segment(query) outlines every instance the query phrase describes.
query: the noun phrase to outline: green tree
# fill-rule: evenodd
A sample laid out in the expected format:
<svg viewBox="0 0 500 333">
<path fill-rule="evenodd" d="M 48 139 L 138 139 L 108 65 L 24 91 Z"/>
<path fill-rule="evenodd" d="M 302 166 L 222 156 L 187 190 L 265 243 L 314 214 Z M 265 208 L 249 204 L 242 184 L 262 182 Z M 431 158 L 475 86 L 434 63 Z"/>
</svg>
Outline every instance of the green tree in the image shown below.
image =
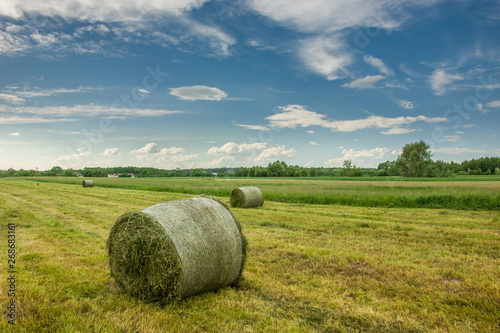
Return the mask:
<svg viewBox="0 0 500 333">
<path fill-rule="evenodd" d="M 312 167 L 311 169 L 310 167 L 309 173 L 310 177 L 315 177 L 317 176 L 317 172 L 316 168 Z"/>
<path fill-rule="evenodd" d="M 352 167 L 352 161 L 350 160 L 344 160 L 343 165 L 343 169 L 342 171 L 343 175 L 348 177 L 350 174 Z"/>
<path fill-rule="evenodd" d="M 396 161 L 396 166 L 402 176 L 407 177 L 421 177 L 426 176 L 426 168 L 428 171 L 428 167 L 432 162 L 431 156 L 432 155 L 429 149 L 429 145 L 425 142 L 421 140 L 422 141 L 406 144 L 403 148 L 402 153 Z"/>
</svg>

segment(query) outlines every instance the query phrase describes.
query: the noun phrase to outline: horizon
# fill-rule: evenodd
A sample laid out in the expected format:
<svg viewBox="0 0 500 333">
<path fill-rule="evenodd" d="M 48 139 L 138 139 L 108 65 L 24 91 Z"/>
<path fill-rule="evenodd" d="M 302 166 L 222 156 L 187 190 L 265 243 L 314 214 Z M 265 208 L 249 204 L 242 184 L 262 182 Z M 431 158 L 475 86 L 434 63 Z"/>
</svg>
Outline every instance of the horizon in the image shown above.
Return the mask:
<svg viewBox="0 0 500 333">
<path fill-rule="evenodd" d="M 54 166 L 76 169 L 117 165 L 133 165 L 167 170 L 208 169 L 265 166 L 277 160 L 303 167 L 341 168 L 344 159 L 361 168 L 377 168 L 379 163 L 395 160 L 405 144 L 422 140 L 428 143 L 434 159 L 450 163 L 500 155 L 498 144 L 498 126 L 500 119 L 500 1 L 432 0 L 330 1 L 265 1 L 187 0 L 164 3 L 120 1 L 113 5 L 96 1 L 70 0 L 63 3 L 53 0 L 36 3 L 14 0 L 6 0 L 0 7 L 0 169 L 50 170 Z"/>
</svg>

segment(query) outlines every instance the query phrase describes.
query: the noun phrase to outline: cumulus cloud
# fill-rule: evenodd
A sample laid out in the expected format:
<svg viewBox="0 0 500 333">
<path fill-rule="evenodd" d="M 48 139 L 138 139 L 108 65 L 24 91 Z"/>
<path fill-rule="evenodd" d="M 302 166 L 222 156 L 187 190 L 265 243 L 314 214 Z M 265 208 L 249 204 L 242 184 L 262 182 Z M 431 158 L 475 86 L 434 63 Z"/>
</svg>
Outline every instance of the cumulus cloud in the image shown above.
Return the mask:
<svg viewBox="0 0 500 333">
<path fill-rule="evenodd" d="M 342 43 L 338 37 L 330 37 L 320 36 L 307 39 L 302 41 L 298 53 L 299 57 L 309 70 L 313 72 L 324 76 L 329 80 L 334 80 L 346 77 L 348 73 L 347 67 L 353 63 L 353 55 L 342 49 Z"/>
<path fill-rule="evenodd" d="M 400 134 L 407 133 L 412 130 L 401 129 L 402 125 L 408 126 L 418 121 L 430 123 L 445 122 L 447 118 L 437 117 L 433 118 L 421 115 L 414 117 L 400 117 L 390 118 L 372 115 L 367 118 L 352 120 L 328 120 L 326 115 L 307 110 L 302 105 L 290 105 L 282 107 L 278 107 L 282 112 L 265 118 L 270 122 L 270 126 L 281 128 L 295 128 L 298 126 L 302 127 L 317 126 L 328 128 L 333 131 L 348 132 L 370 128 L 388 129 L 385 134 Z"/>
<path fill-rule="evenodd" d="M 207 153 L 210 155 L 223 154 L 235 154 L 240 153 L 251 150 L 259 150 L 263 149 L 267 147 L 267 143 L 239 144 L 233 142 L 229 142 L 220 147 L 213 147 L 209 149 Z"/>
<path fill-rule="evenodd" d="M 111 156 L 118 155 L 119 148 L 109 148 L 105 150 L 104 150 L 102 154 L 103 155 L 107 156 Z"/>
<path fill-rule="evenodd" d="M 198 85 L 194 86 L 189 86 L 173 88 L 170 89 L 170 95 L 176 96 L 184 100 L 212 100 L 219 101 L 226 98 L 228 95 L 223 91 L 218 88 Z"/>
<path fill-rule="evenodd" d="M 74 163 L 81 159 L 90 157 L 92 153 L 90 152 L 78 152 L 80 153 L 75 153 L 67 155 L 63 155 L 54 160 L 54 164 L 59 165 L 66 165 L 69 163 Z"/>
<path fill-rule="evenodd" d="M 415 107 L 413 102 L 405 100 L 401 100 L 399 101 L 399 105 L 401 108 L 408 109 L 413 109 Z"/>
<path fill-rule="evenodd" d="M 14 133 L 9 133 L 10 136 L 20 136 L 20 133 L 18 132 L 12 132 Z"/>
<path fill-rule="evenodd" d="M 317 146 L 320 144 L 313 141 L 310 141 L 309 144 Z"/>
<path fill-rule="evenodd" d="M 355 80 L 349 83 L 342 84 L 342 87 L 353 88 L 361 89 L 372 88 L 374 84 L 375 84 L 379 81 L 385 78 L 386 77 L 381 75 L 377 75 L 371 76 L 369 75 L 365 77 L 357 80 Z"/>
<path fill-rule="evenodd" d="M 395 74 L 394 73 L 381 59 L 373 57 L 374 56 L 369 55 L 365 55 L 363 58 L 364 61 L 370 65 L 377 69 L 382 73 L 388 76 L 392 76 Z"/>
<path fill-rule="evenodd" d="M 285 145 L 281 145 L 283 146 L 271 147 L 263 150 L 261 154 L 254 159 L 255 162 L 261 162 L 278 158 L 287 157 L 291 157 L 297 154 L 296 150 L 292 148 L 288 149 L 285 148 Z"/>
<path fill-rule="evenodd" d="M 144 147 L 134 150 L 131 151 L 131 153 L 136 154 L 152 154 L 160 152 L 160 150 L 157 144 L 155 143 L 149 143 L 144 146 Z"/>
<path fill-rule="evenodd" d="M 330 161 L 325 162 L 325 165 L 332 166 L 341 166 L 345 160 L 350 160 L 356 163 L 362 163 L 367 161 L 365 160 L 384 159 L 388 154 L 391 148 L 383 147 L 372 148 L 374 149 L 364 150 L 359 150 L 359 151 L 352 149 L 348 150 L 344 148 L 342 152 L 343 156 L 338 158 L 329 160 Z"/>
<path fill-rule="evenodd" d="M 428 82 L 429 82 L 432 90 L 434 90 L 434 94 L 438 95 L 442 95 L 449 90 L 454 88 L 451 85 L 453 82 L 463 80 L 464 76 L 460 74 L 456 73 L 450 73 L 442 69 L 436 69 L 429 78 Z"/>
</svg>

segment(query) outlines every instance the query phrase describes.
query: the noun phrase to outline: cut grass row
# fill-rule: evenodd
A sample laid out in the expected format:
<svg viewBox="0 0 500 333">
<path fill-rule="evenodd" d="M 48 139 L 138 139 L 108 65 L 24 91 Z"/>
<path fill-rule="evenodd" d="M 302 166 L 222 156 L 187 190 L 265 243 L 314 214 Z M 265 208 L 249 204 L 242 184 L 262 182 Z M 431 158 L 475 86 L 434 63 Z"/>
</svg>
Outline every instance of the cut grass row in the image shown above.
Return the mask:
<svg viewBox="0 0 500 333">
<path fill-rule="evenodd" d="M 144 208 L 162 201 L 190 197 L 185 194 L 117 189 L 98 187 L 90 189 L 63 184 L 30 182 L 19 180 L 0 180 L 0 216 L 3 223 L 15 223 L 18 254 L 16 292 L 19 318 L 15 328 L 2 319 L 0 331 L 5 332 L 460 332 L 497 332 L 500 306 L 500 212 L 426 209 L 373 208 L 269 202 L 259 209 L 232 209 L 249 241 L 248 259 L 241 288 L 229 288 L 192 297 L 164 307 L 144 303 L 118 291 L 109 273 L 105 243 L 115 219 L 125 212 Z M 0 292 L 0 304 L 8 304 L 7 292 Z M 7 291 L 7 280 L 0 281 L 0 290 Z M 7 254 L 7 242 L 1 242 L 0 251 Z M 5 259 L 0 268 L 7 272 Z"/>
<path fill-rule="evenodd" d="M 365 181 L 361 182 L 317 179 L 281 179 L 259 178 L 232 179 L 202 178 L 153 178 L 139 179 L 117 178 L 93 178 L 95 185 L 101 187 L 144 190 L 158 192 L 165 192 L 228 197 L 234 188 L 242 186 L 256 186 L 260 188 L 266 201 L 312 204 L 336 204 L 348 206 L 369 207 L 404 208 L 426 208 L 472 210 L 498 210 L 500 205 L 500 182 L 492 181 L 470 182 L 467 177 L 462 181 L 453 182 L 421 181 L 404 182 L 391 180 L 384 181 Z M 81 184 L 82 178 L 66 177 L 26 178 L 39 182 L 56 182 L 70 184 Z"/>
</svg>

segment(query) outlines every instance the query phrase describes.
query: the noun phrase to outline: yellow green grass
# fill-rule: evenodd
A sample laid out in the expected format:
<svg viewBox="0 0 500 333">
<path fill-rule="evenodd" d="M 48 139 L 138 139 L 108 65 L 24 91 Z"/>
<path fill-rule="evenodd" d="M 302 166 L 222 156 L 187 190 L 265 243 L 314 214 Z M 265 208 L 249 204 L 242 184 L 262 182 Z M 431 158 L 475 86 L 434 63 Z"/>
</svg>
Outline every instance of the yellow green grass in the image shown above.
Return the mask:
<svg viewBox="0 0 500 333">
<path fill-rule="evenodd" d="M 359 332 L 498 332 L 500 305 L 500 212 L 433 209 L 407 209 L 298 204 L 270 202 L 256 209 L 231 209 L 241 223 L 249 244 L 244 280 L 239 288 L 229 288 L 188 298 L 165 307 L 144 303 L 118 291 L 109 270 L 105 246 L 110 230 L 116 218 L 125 212 L 142 209 L 160 202 L 193 196 L 188 194 L 99 187 L 87 189 L 78 184 L 43 183 L 3 178 L 0 182 L 0 212 L 4 233 L 1 251 L 4 255 L 0 268 L 7 272 L 7 223 L 16 223 L 16 295 L 18 320 L 15 327 L 8 324 L 5 315 L 0 324 L 0 331 L 27 332 Z M 0 303 L 5 310 L 9 300 L 7 281 L 3 278 L 0 284 Z M 227 205 L 230 197 L 221 197 Z"/>
</svg>

